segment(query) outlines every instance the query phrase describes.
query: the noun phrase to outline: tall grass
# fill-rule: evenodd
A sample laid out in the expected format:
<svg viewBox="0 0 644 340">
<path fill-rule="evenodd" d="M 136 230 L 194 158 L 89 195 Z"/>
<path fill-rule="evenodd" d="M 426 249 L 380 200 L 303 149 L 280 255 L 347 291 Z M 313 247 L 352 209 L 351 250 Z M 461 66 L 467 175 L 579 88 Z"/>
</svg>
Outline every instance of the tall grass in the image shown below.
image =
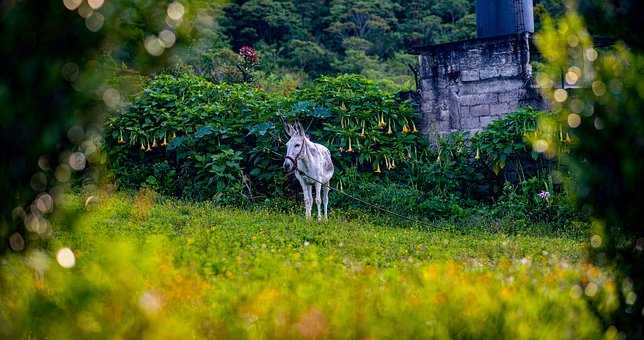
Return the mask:
<svg viewBox="0 0 644 340">
<path fill-rule="evenodd" d="M 348 220 L 336 217 L 325 223 L 306 222 L 298 215 L 216 208 L 210 203 L 191 203 L 155 198 L 153 194 L 143 192 L 135 196 L 119 195 L 102 198 L 97 205 L 84 208 L 82 197 L 72 196 L 68 208 L 90 210 L 71 228 L 59 230 L 50 243 L 49 250 L 7 257 L 0 266 L 0 336 L 7 338 L 186 338 L 190 337 L 255 338 L 602 338 L 599 323 L 582 298 L 586 294 L 604 300 L 608 309 L 614 294 L 610 275 L 578 260 L 583 246 L 576 238 L 495 234 L 479 230 L 471 232 L 377 226 L 360 219 Z M 73 250 L 76 262 L 72 268 L 63 268 L 56 259 L 56 252 L 66 246 Z M 584 278 L 596 282 L 597 291 L 584 291 L 576 284 Z"/>
</svg>

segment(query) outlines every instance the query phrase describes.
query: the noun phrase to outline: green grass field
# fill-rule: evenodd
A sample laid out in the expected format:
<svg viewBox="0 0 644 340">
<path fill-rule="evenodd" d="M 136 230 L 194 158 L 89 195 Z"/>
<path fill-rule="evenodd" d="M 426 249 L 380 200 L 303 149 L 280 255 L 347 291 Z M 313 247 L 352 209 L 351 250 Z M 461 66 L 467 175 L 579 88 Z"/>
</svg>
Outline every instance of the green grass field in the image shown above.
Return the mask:
<svg viewBox="0 0 644 340">
<path fill-rule="evenodd" d="M 580 237 L 510 235 L 442 226 L 417 228 L 375 223 L 370 218 L 346 220 L 339 211 L 327 223 L 307 222 L 299 215 L 217 208 L 210 203 L 186 203 L 142 193 L 133 197 L 120 194 L 102 199 L 72 225 L 54 225 L 55 234 L 48 246 L 51 252 L 10 257 L 0 266 L 3 306 L 0 316 L 0 335 L 13 336 L 26 333 L 36 338 L 109 337 L 184 338 L 189 337 L 256 338 L 602 338 L 599 321 L 589 312 L 584 295 L 610 302 L 614 288 L 609 275 L 581 262 L 584 245 Z M 64 246 L 73 249 L 76 261 L 71 269 L 62 268 L 56 261 L 56 251 Z M 72 210 L 82 210 L 84 199 L 73 195 L 69 204 Z M 581 279 L 597 282 L 596 290 L 584 290 L 578 285 Z"/>
</svg>

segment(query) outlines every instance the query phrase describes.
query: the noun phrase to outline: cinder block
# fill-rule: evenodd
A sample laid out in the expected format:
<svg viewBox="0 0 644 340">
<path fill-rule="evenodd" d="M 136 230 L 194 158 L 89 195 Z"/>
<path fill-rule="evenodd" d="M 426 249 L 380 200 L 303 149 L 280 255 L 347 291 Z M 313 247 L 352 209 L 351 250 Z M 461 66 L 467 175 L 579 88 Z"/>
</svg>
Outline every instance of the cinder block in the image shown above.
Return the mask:
<svg viewBox="0 0 644 340">
<path fill-rule="evenodd" d="M 469 110 L 470 115 L 476 117 L 489 115 L 490 113 L 490 105 L 488 104 L 485 104 L 481 105 L 475 105 L 470 107 Z"/>
<path fill-rule="evenodd" d="M 478 70 L 465 70 L 461 71 L 461 80 L 465 82 L 475 81 L 479 80 L 479 74 Z"/>
<path fill-rule="evenodd" d="M 486 67 L 488 68 L 484 68 L 479 71 L 479 75 L 480 79 L 487 79 L 497 77 L 499 76 L 499 68 L 495 67 Z"/>
<path fill-rule="evenodd" d="M 494 104 L 490 105 L 489 112 L 492 115 L 502 115 L 513 111 L 517 108 L 516 107 L 512 107 L 509 102 L 506 102 L 502 103 Z"/>
<path fill-rule="evenodd" d="M 480 122 L 478 118 L 479 117 L 463 117 L 461 120 L 461 127 L 464 129 L 472 129 L 479 128 L 480 126 Z"/>
<path fill-rule="evenodd" d="M 501 76 L 506 77 L 515 77 L 519 75 L 519 69 L 518 65 L 510 65 L 512 66 L 508 66 L 501 68 Z"/>
<path fill-rule="evenodd" d="M 494 93 L 487 93 L 483 94 L 474 94 L 462 95 L 459 100 L 461 104 L 470 106 L 474 105 L 487 104 L 491 104 L 498 103 L 498 94 Z"/>
</svg>

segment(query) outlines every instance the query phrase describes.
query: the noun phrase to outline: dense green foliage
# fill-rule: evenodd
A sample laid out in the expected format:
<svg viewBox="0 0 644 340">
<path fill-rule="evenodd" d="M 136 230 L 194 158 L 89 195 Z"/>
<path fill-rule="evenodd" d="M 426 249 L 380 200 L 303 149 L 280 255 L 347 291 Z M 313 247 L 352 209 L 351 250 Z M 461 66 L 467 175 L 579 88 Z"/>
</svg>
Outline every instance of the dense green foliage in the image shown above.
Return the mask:
<svg viewBox="0 0 644 340">
<path fill-rule="evenodd" d="M 298 119 L 310 126 L 311 137 L 329 147 L 340 172 L 351 167 L 380 172 L 393 169 L 407 159 L 421 157 L 423 140 L 415 130 L 412 107 L 407 103 L 397 100 L 394 94 L 383 91 L 373 82 L 353 76 L 320 79 L 312 87 L 299 90 L 290 97 L 267 93 L 247 85 L 214 84 L 190 73 L 179 76 L 163 75 L 153 80 L 145 90 L 126 110 L 110 119 L 108 125 L 107 144 L 117 180 L 129 186 L 139 186 L 145 182 L 163 193 L 199 199 L 210 199 L 217 195 L 225 195 L 224 199 L 239 200 L 242 195 L 251 201 L 257 196 L 278 195 L 284 192 L 286 178 L 281 172 L 281 159 L 286 141 L 282 121 Z"/>
<path fill-rule="evenodd" d="M 48 247 L 21 256 L 13 255 L 4 259 L 0 271 L 0 337 L 17 339 L 25 335 L 49 339 L 121 337 L 146 338 L 337 338 L 356 337 L 389 338 L 571 338 L 601 339 L 604 335 L 597 320 L 583 300 L 578 280 L 596 281 L 600 288 L 591 294 L 610 311 L 615 292 L 610 273 L 580 262 L 581 240 L 568 236 L 525 236 L 494 233 L 494 224 L 470 230 L 450 225 L 443 229 L 433 224 L 424 229 L 375 225 L 361 218 L 351 221 L 335 216 L 326 223 L 308 223 L 298 215 L 286 215 L 263 211 L 252 212 L 218 208 L 211 203 L 190 203 L 157 199 L 147 191 L 134 197 L 118 194 L 84 206 L 85 196 L 73 196 L 64 204 L 70 210 L 87 211 L 71 230 L 59 227 L 57 218 L 52 220 L 57 234 Z M 69 247 L 76 256 L 73 268 L 60 267 L 66 258 L 57 259 L 58 250 Z"/>
<path fill-rule="evenodd" d="M 496 201 L 505 204 L 484 215 L 502 217 L 502 211 L 512 205 L 512 216 L 523 221 L 522 225 L 534 222 L 550 223 L 561 229 L 574 217 L 569 205 L 559 198 L 561 192 L 560 179 L 553 182 L 549 170 L 558 163 L 532 150 L 531 136 L 540 133 L 537 121 L 540 113 L 529 109 L 519 111 L 493 123 L 485 130 L 471 137 L 455 133 L 439 140 L 437 147 L 431 148 L 417 131 L 412 107 L 375 83 L 359 76 L 322 77 L 312 85 L 298 89 L 289 96 L 272 94 L 244 84 L 215 84 L 189 73 L 178 75 L 162 75 L 154 78 L 128 108 L 110 118 L 107 129 L 106 146 L 117 183 L 130 188 L 149 187 L 163 194 L 200 200 L 213 199 L 220 203 L 241 206 L 299 195 L 299 187 L 282 173 L 281 166 L 287 138 L 282 131 L 282 120 L 300 119 L 307 126 L 312 139 L 329 147 L 336 166 L 336 174 L 332 184 L 335 188 L 363 197 L 401 213 L 421 218 L 464 217 L 472 213 L 463 210 Z M 366 208 L 335 193 L 330 201 L 333 207 Z M 537 197 L 542 190 L 554 195 L 548 199 Z"/>
</svg>

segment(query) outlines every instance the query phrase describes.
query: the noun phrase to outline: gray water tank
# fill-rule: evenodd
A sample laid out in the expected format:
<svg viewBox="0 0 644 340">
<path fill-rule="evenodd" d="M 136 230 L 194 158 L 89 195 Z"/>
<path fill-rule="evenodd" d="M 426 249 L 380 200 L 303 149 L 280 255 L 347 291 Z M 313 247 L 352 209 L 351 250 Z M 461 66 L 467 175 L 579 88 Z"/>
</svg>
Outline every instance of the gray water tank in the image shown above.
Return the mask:
<svg viewBox="0 0 644 340">
<path fill-rule="evenodd" d="M 523 33 L 527 32 L 534 33 L 534 28 L 533 5 L 533 0 L 477 0 L 476 7 L 477 29 L 477 36 L 481 38 Z"/>
</svg>

